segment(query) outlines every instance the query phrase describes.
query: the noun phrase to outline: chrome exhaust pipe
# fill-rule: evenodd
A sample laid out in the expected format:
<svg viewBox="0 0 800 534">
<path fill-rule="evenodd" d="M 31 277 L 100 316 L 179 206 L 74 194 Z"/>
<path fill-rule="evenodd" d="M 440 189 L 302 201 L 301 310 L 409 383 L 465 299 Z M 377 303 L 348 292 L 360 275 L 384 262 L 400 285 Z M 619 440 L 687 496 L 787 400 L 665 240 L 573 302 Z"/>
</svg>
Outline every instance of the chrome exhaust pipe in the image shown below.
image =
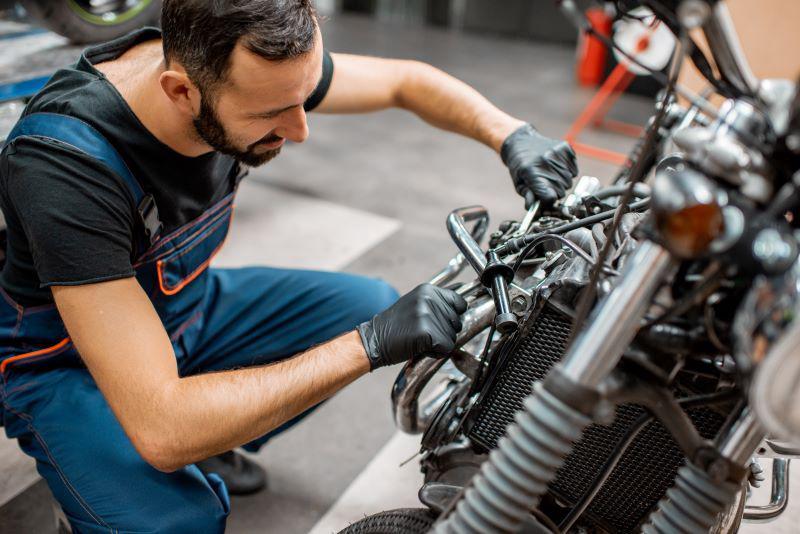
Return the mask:
<svg viewBox="0 0 800 534">
<path fill-rule="evenodd" d="M 420 434 L 426 429 L 432 417 L 450 395 L 438 394 L 421 406 L 419 400 L 420 394 L 447 359 L 443 358 L 425 357 L 407 362 L 396 379 L 392 391 L 391 398 L 396 426 L 402 431 L 409 434 Z M 481 332 L 490 326 L 495 314 L 494 301 L 490 298 L 475 302 L 472 306 L 462 317 L 463 327 L 456 340 L 456 349 L 461 347 Z"/>
</svg>

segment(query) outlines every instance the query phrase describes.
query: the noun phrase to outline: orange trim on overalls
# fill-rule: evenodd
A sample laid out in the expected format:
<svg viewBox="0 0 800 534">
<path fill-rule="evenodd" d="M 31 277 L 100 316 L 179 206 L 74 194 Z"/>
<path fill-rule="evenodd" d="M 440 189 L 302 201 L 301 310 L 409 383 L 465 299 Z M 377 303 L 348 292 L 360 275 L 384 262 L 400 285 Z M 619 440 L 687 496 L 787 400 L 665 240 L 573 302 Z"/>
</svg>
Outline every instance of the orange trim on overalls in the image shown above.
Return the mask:
<svg viewBox="0 0 800 534">
<path fill-rule="evenodd" d="M 220 244 L 206 261 L 202 264 L 188 277 L 182 280 L 180 284 L 173 288 L 167 288 L 164 283 L 163 268 L 164 260 L 159 260 L 157 264 L 159 287 L 164 294 L 168 296 L 174 295 L 178 293 L 207 269 L 214 256 L 222 246 L 222 244 Z"/>
<path fill-rule="evenodd" d="M 215 224 L 219 219 L 223 217 L 226 209 L 234 210 L 235 206 L 233 203 L 233 192 L 226 197 L 211 207 L 208 211 L 198 218 L 182 226 L 166 236 L 160 237 L 154 245 L 137 259 L 134 268 L 151 261 L 171 252 L 155 254 L 159 249 L 187 232 L 196 232 L 186 240 L 190 240 Z"/>
<path fill-rule="evenodd" d="M 48 353 L 55 352 L 67 346 L 71 342 L 71 338 L 67 337 L 57 344 L 47 348 L 11 357 L 3 361 L 0 365 L 0 373 L 4 373 L 8 365 L 12 363 L 48 354 Z"/>
<path fill-rule="evenodd" d="M 157 260 L 157 274 L 159 286 L 164 295 L 171 296 L 178 293 L 207 269 L 211 262 L 224 245 L 229 235 L 230 224 L 232 224 L 235 212 L 235 205 L 230 205 L 230 216 L 228 220 L 228 229 L 224 240 L 212 251 L 207 260 L 202 263 L 193 273 L 183 280 L 175 288 L 167 288 L 164 282 L 164 277 L 163 273 L 164 265 L 166 260 Z M 213 226 L 214 222 L 208 226 Z"/>
</svg>

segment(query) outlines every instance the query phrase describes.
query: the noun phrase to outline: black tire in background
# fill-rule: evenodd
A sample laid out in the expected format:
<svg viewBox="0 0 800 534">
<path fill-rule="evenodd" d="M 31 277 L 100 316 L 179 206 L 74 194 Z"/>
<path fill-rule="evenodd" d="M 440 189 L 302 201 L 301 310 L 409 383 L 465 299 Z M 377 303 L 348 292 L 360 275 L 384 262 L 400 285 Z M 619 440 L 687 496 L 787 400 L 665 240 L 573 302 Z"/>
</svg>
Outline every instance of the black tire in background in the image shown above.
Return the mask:
<svg viewBox="0 0 800 534">
<path fill-rule="evenodd" d="M 161 0 L 23 0 L 22 3 L 29 15 L 39 24 L 68 38 L 76 44 L 84 44 L 108 41 L 143 26 L 159 24 Z"/>
<path fill-rule="evenodd" d="M 365 518 L 342 530 L 339 534 L 423 534 L 429 531 L 436 519 L 434 514 L 428 508 L 410 508 L 382 512 Z"/>
</svg>

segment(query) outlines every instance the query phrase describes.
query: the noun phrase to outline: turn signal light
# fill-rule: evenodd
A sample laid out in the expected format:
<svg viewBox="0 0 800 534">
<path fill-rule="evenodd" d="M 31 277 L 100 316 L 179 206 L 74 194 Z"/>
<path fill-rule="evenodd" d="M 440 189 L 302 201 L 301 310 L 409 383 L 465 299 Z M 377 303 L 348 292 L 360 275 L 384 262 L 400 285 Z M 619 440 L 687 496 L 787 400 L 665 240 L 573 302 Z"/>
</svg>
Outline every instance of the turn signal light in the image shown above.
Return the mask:
<svg viewBox="0 0 800 534">
<path fill-rule="evenodd" d="M 694 206 L 690 206 L 661 218 L 657 218 L 659 232 L 664 241 L 664 245 L 675 255 L 682 258 L 693 258 L 701 255 L 708 250 L 712 242 L 724 232 L 724 219 L 720 206 L 715 204 L 700 204 Z"/>
<path fill-rule="evenodd" d="M 714 241 L 725 232 L 725 219 L 723 212 L 726 194 L 710 180 L 703 175 L 691 169 L 681 167 L 677 169 L 671 169 L 657 174 L 653 185 L 652 206 L 657 228 L 662 244 L 676 256 L 685 259 L 697 257 L 708 251 Z"/>
</svg>

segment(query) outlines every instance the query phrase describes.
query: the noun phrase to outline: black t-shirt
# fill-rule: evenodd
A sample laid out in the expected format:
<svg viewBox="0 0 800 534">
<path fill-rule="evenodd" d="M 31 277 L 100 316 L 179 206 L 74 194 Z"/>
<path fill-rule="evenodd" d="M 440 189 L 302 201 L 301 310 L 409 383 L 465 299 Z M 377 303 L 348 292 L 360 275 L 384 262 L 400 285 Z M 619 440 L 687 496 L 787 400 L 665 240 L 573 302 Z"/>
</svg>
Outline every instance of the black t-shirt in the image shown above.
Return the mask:
<svg viewBox="0 0 800 534">
<path fill-rule="evenodd" d="M 55 285 L 79 285 L 134 276 L 132 257 L 141 229 L 135 217 L 128 191 L 122 180 L 103 165 L 67 145 L 51 140 L 20 138 L 7 146 L 0 163 L 0 206 L 7 221 L 8 235 L 5 264 L 0 275 L 0 286 L 22 305 L 27 306 L 53 302 L 49 287 Z M 29 103 L 25 113 L 48 112 L 74 116 L 91 124 L 115 147 L 145 191 L 153 195 L 166 233 L 198 217 L 209 207 L 231 192 L 239 168 L 233 158 L 214 152 L 193 158 L 181 155 L 159 141 L 142 124 L 113 85 L 92 65 L 115 59 L 137 44 L 160 38 L 160 30 L 147 28 L 108 43 L 87 49 L 75 66 L 57 72 L 45 88 Z M 323 100 L 332 79 L 333 65 L 330 55 L 325 52 L 322 82 L 304 106 L 309 111 Z"/>
</svg>

